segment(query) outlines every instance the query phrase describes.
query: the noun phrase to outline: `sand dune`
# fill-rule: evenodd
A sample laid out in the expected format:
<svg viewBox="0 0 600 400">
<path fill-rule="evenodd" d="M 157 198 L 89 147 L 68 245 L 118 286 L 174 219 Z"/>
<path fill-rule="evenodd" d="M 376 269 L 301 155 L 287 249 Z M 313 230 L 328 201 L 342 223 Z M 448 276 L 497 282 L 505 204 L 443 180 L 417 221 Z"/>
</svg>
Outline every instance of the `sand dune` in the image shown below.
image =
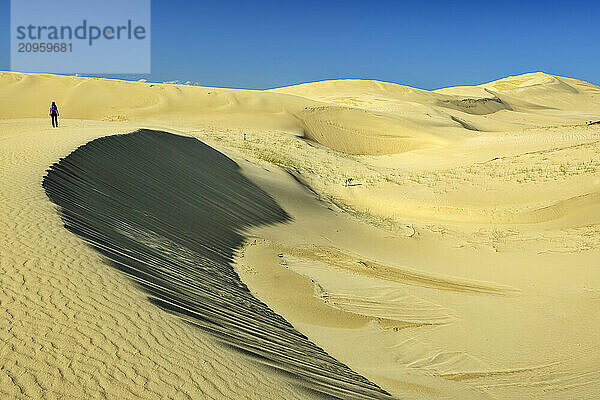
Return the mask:
<svg viewBox="0 0 600 400">
<path fill-rule="evenodd" d="M 586 122 L 600 120 L 600 87 L 574 79 L 534 72 L 479 85 L 427 91 L 390 83 L 354 80 L 324 81 L 264 91 L 195 87 L 86 78 L 0 72 L 0 205 L 1 283 L 0 301 L 1 395 L 7 398 L 216 398 L 280 399 L 337 397 L 440 399 L 446 398 L 595 399 L 600 393 L 598 315 L 600 242 L 600 127 Z M 50 100 L 58 101 L 62 128 L 51 129 L 45 115 Z M 44 186 L 62 208 L 69 232 L 42 188 L 45 170 L 55 163 Z M 118 136 L 142 128 L 175 133 Z M 206 265 L 208 274 L 199 274 L 196 265 Z M 99 251 L 86 247 L 83 237 Z"/>
<path fill-rule="evenodd" d="M 184 125 L 213 122 L 236 128 L 269 128 L 296 132 L 331 148 L 351 154 L 392 154 L 420 148 L 437 147 L 473 136 L 478 131 L 531 127 L 560 123 L 579 123 L 592 117 L 581 112 L 598 109 L 598 88 L 583 82 L 539 74 L 532 77 L 508 78 L 477 87 L 457 89 L 458 96 L 449 89 L 431 92 L 388 83 L 355 80 L 318 82 L 263 92 L 118 81 L 101 79 L 8 73 L 0 73 L 0 83 L 6 107 L 0 111 L 0 118 L 35 117 L 46 107 L 47 98 L 56 99 L 72 118 L 114 121 L 143 121 Z M 518 119 L 513 118 L 512 113 L 518 113 Z M 577 109 L 577 115 L 568 112 Z"/>
<path fill-rule="evenodd" d="M 597 114 L 600 103 L 600 89 L 595 85 L 573 79 L 554 76 L 542 73 L 533 73 L 503 79 L 478 86 L 449 88 L 430 92 L 389 83 L 355 80 L 328 81 L 305 84 L 272 90 L 279 93 L 288 93 L 319 101 L 383 112 L 388 112 L 419 123 L 421 130 L 447 137 L 460 128 L 471 130 L 492 131 L 560 124 L 579 123 Z M 574 109 L 578 113 L 570 113 Z"/>
<path fill-rule="evenodd" d="M 241 245 L 243 238 L 238 232 L 249 226 L 286 222 L 289 218 L 269 196 L 237 172 L 238 166 L 220 153 L 196 140 L 155 131 L 144 130 L 132 134 L 98 139 L 81 147 L 52 167 L 43 184 L 49 198 L 58 206 L 67 229 L 81 237 L 110 260 L 113 266 L 129 275 L 148 292 L 153 303 L 208 331 L 226 343 L 264 359 L 267 363 L 299 377 L 300 381 L 319 391 L 341 398 L 372 399 L 389 397 L 386 392 L 326 354 L 263 303 L 251 296 L 230 265 L 233 252 Z"/>
<path fill-rule="evenodd" d="M 600 89 L 584 82 L 542 74 L 532 74 L 504 79 L 477 87 L 447 89 L 431 92 L 388 83 L 352 80 L 317 82 L 263 92 L 144 83 L 136 83 L 98 79 L 5 73 L 1 73 L 0 82 L 7 107 L 0 111 L 0 117 L 36 117 L 49 98 L 55 98 L 74 118 L 102 120 L 167 122 L 181 125 L 211 121 L 234 127 L 274 128 L 294 131 L 333 149 L 353 154 L 392 154 L 420 148 L 440 146 L 470 137 L 477 131 L 540 126 L 555 123 L 578 123 L 591 117 L 581 112 L 598 110 Z M 519 120 L 515 121 L 511 114 L 519 113 Z M 578 110 L 577 115 L 568 114 L 569 110 Z M 36 98 L 33 103 L 28 100 L 18 100 Z"/>
<path fill-rule="evenodd" d="M 598 250 L 593 248 L 542 252 L 554 246 L 544 236 L 552 231 L 531 226 L 521 229 L 513 226 L 505 230 L 496 225 L 479 225 L 471 236 L 452 225 L 428 226 L 422 223 L 413 224 L 416 234 L 389 227 L 383 231 L 366 227 L 342 213 L 336 214 L 314 199 L 314 194 L 308 191 L 303 195 L 292 191 L 293 179 L 288 185 L 258 180 L 294 218 L 291 226 L 263 228 L 251 233 L 268 241 L 254 240 L 238 261 L 238 270 L 251 289 L 296 326 L 318 341 L 329 354 L 348 361 L 348 365 L 368 378 L 380 383 L 394 395 L 412 398 L 540 398 L 563 399 L 572 395 L 592 399 L 599 389 L 595 381 L 599 372 L 595 365 L 599 356 L 593 349 L 598 336 L 584 332 L 598 323 L 592 292 L 584 288 L 597 286 L 600 277 L 594 267 L 598 258 Z M 326 313 L 288 308 L 285 294 L 293 290 L 285 288 L 278 294 L 278 279 L 294 282 L 280 270 L 287 270 L 304 277 L 308 285 L 296 283 L 293 292 L 307 291 L 323 299 L 325 304 L 350 314 L 346 323 L 338 321 L 332 328 Z M 598 236 L 597 230 L 579 230 L 581 243 Z M 361 327 L 354 327 L 356 315 L 368 319 Z M 565 240 L 575 232 L 557 229 Z M 562 385 L 568 381 L 577 382 L 574 386 Z M 523 385 L 523 380 L 534 380 L 531 384 Z M 306 242 L 315 244 L 307 249 Z"/>
<path fill-rule="evenodd" d="M 320 398 L 291 384 L 288 377 L 241 356 L 239 352 L 220 344 L 197 328 L 149 304 L 147 296 L 114 269 L 107 267 L 105 259 L 80 239 L 66 230 L 53 204 L 49 201 L 41 185 L 47 167 L 76 148 L 98 137 L 132 131 L 133 127 L 122 123 L 103 123 L 87 121 L 65 121 L 59 135 L 48 128 L 47 120 L 21 120 L 0 121 L 0 158 L 4 167 L 0 170 L 0 218 L 3 222 L 0 237 L 1 298 L 0 338 L 1 360 L 0 397 L 7 399 L 50 398 L 74 398 L 101 399 L 106 397 L 127 399 L 234 398 Z"/>
</svg>

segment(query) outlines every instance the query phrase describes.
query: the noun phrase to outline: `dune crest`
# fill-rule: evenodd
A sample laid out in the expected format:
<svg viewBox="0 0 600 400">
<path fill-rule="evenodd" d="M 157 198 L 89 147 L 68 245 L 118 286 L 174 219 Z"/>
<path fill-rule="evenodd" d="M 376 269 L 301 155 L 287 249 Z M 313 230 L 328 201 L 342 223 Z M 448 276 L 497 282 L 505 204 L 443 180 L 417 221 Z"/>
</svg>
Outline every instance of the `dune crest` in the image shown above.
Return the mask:
<svg viewBox="0 0 600 400">
<path fill-rule="evenodd" d="M 422 148 L 443 146 L 472 137 L 474 132 L 514 128 L 536 127 L 561 123 L 581 123 L 589 117 L 568 113 L 573 110 L 598 111 L 600 88 L 584 82 L 542 74 L 527 74 L 503 79 L 478 86 L 427 91 L 390 83 L 356 80 L 324 81 L 263 91 L 254 91 L 121 81 L 104 79 L 0 72 L 0 86 L 2 90 L 0 118 L 23 118 L 39 116 L 49 99 L 56 99 L 65 114 L 73 118 L 110 121 L 168 122 L 180 126 L 192 126 L 214 121 L 233 127 L 254 127 L 295 131 L 307 138 L 339 151 L 352 154 L 394 154 Z M 510 116 L 518 111 L 518 122 Z"/>
<path fill-rule="evenodd" d="M 66 228 L 79 236 L 111 261 L 112 266 L 122 271 L 148 292 L 151 302 L 214 335 L 225 343 L 252 354 L 273 366 L 301 378 L 301 383 L 326 394 L 351 399 L 389 398 L 387 392 L 328 355 L 267 306 L 252 296 L 230 265 L 234 251 L 241 245 L 242 237 L 238 232 L 250 226 L 286 222 L 290 218 L 268 195 L 237 172 L 239 166 L 222 154 L 194 139 L 155 131 L 143 130 L 134 133 L 97 139 L 76 150 L 51 168 L 43 184 L 48 196 L 58 207 Z M 134 173 L 137 167 L 145 173 Z"/>
</svg>

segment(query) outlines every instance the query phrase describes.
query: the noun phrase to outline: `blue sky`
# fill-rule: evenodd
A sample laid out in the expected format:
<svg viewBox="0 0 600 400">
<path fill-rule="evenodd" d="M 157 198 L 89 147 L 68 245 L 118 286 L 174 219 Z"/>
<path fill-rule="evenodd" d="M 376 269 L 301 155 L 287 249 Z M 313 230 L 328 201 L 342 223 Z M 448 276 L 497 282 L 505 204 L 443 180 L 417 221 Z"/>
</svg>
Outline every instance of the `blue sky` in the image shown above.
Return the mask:
<svg viewBox="0 0 600 400">
<path fill-rule="evenodd" d="M 190 80 L 209 86 L 248 88 L 268 88 L 318 80 L 344 78 L 376 79 L 429 89 L 458 85 L 477 84 L 511 75 L 540 70 L 554 74 L 579 78 L 598 84 L 600 79 L 600 1 L 511 1 L 499 2 L 477 1 L 315 1 L 222 1 L 152 0 L 152 74 L 143 77 L 151 81 Z M 0 0 L 0 70 L 9 70 L 9 0 Z"/>
</svg>

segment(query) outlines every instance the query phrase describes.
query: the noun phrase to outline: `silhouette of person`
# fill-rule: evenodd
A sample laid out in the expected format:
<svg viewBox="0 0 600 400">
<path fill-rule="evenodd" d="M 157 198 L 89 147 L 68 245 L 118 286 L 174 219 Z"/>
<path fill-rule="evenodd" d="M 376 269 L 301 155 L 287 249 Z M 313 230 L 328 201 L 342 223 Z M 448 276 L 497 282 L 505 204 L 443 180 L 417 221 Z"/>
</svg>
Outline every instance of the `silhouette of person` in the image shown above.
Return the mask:
<svg viewBox="0 0 600 400">
<path fill-rule="evenodd" d="M 54 101 L 53 101 L 50 107 L 50 114 L 52 122 L 52 126 L 54 127 L 58 127 L 58 118 L 59 114 L 58 109 Z"/>
</svg>

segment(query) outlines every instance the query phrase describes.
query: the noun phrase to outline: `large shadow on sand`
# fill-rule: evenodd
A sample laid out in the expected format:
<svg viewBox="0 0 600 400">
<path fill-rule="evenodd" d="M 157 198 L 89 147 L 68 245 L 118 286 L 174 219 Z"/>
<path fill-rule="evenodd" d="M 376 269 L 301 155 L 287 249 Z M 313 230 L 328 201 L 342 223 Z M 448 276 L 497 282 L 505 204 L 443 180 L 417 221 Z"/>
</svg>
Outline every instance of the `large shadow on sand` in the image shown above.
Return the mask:
<svg viewBox="0 0 600 400">
<path fill-rule="evenodd" d="M 389 398 L 385 391 L 328 355 L 262 302 L 253 297 L 232 267 L 232 257 L 243 241 L 243 230 L 251 226 L 287 222 L 289 217 L 272 198 L 242 175 L 237 164 L 219 152 L 195 139 L 157 131 L 142 130 L 129 134 L 100 138 L 80 147 L 50 168 L 42 183 L 47 195 L 57 206 L 66 228 L 82 238 L 110 260 L 110 264 L 127 274 L 149 293 L 151 302 L 182 317 L 212 334 L 224 342 L 291 374 L 308 387 L 338 398 Z"/>
</svg>

